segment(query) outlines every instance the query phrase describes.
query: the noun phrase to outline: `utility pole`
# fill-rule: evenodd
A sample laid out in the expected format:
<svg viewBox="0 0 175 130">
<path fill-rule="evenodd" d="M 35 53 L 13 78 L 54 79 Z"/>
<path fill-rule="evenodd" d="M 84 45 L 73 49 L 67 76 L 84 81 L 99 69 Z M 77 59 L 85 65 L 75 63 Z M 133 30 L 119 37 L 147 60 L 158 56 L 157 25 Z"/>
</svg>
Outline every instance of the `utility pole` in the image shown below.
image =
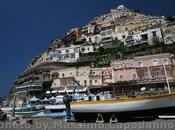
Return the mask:
<svg viewBox="0 0 175 130">
<path fill-rule="evenodd" d="M 14 99 L 13 103 L 12 116 L 15 117 L 15 110 L 16 104 L 15 106 L 16 100 L 16 93 L 14 93 L 14 97 L 13 101 Z"/>
<path fill-rule="evenodd" d="M 171 94 L 171 90 L 168 78 L 166 68 L 164 63 L 163 68 L 164 66 L 164 71 L 166 80 L 169 93 L 170 94 Z"/>
</svg>

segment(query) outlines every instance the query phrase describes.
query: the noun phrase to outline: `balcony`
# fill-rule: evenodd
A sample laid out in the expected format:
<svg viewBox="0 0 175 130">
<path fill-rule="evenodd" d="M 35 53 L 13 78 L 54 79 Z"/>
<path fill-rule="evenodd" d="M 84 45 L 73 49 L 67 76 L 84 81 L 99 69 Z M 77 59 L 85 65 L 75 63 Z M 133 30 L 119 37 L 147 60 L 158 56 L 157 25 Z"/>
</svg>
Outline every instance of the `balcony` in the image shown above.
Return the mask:
<svg viewBox="0 0 175 130">
<path fill-rule="evenodd" d="M 138 76 L 137 81 L 158 81 L 156 80 L 161 81 L 165 81 L 166 79 L 167 78 L 163 75 L 158 75 L 160 76 L 150 76 L 152 77 L 147 76 L 143 77 L 145 76 L 141 77 L 139 77 Z"/>
<path fill-rule="evenodd" d="M 113 68 L 115 70 L 120 70 L 125 68 L 121 65 L 114 65 Z"/>
<path fill-rule="evenodd" d="M 148 43 L 148 39 L 143 38 L 139 41 L 138 42 L 139 44 Z"/>
<path fill-rule="evenodd" d="M 89 74 L 90 79 L 91 78 L 95 77 L 94 78 L 98 77 L 102 77 L 102 74 Z"/>
</svg>

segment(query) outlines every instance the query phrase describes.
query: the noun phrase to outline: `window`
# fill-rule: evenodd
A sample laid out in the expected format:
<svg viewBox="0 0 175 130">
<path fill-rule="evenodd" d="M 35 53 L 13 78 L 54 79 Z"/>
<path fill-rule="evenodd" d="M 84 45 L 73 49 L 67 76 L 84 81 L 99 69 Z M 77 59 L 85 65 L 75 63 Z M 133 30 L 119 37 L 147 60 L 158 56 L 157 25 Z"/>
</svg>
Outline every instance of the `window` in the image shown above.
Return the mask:
<svg viewBox="0 0 175 130">
<path fill-rule="evenodd" d="M 86 49 L 85 48 L 81 48 L 81 51 L 84 52 L 85 52 Z"/>
<path fill-rule="evenodd" d="M 64 75 L 66 74 L 62 73 L 62 77 L 66 76 Z"/>
<path fill-rule="evenodd" d="M 158 59 L 153 59 L 152 62 L 153 66 L 157 66 L 158 64 Z"/>
<path fill-rule="evenodd" d="M 124 81 L 124 75 L 122 73 L 120 76 L 120 81 Z"/>
<path fill-rule="evenodd" d="M 87 84 L 87 82 L 88 81 L 84 80 L 84 84 Z"/>
<path fill-rule="evenodd" d="M 156 31 L 154 31 L 152 32 L 153 36 L 153 37 L 157 37 L 157 35 Z"/>
<path fill-rule="evenodd" d="M 130 67 L 134 67 L 134 64 L 132 63 L 130 63 Z"/>
<path fill-rule="evenodd" d="M 105 36 L 105 35 L 104 31 L 102 34 L 101 32 L 101 36 Z"/>
<path fill-rule="evenodd" d="M 129 63 L 125 63 L 125 68 L 129 68 L 130 66 L 130 64 Z"/>
<path fill-rule="evenodd" d="M 153 74 L 154 79 L 155 78 L 159 78 L 161 76 L 161 72 L 159 71 L 154 71 Z"/>
<path fill-rule="evenodd" d="M 168 58 L 164 58 L 164 64 L 166 65 L 170 64 L 168 62 Z"/>
<path fill-rule="evenodd" d="M 133 80 L 137 80 L 137 74 L 133 74 Z"/>
<path fill-rule="evenodd" d="M 107 31 L 106 34 L 109 35 L 113 33 L 111 31 Z"/>
<path fill-rule="evenodd" d="M 139 67 L 143 67 L 143 62 L 141 61 L 139 61 L 138 64 Z"/>
<path fill-rule="evenodd" d="M 120 67 L 121 66 L 117 64 L 112 67 L 115 69 L 119 69 Z"/>
<path fill-rule="evenodd" d="M 92 42 L 91 38 L 89 38 L 89 42 Z"/>
<path fill-rule="evenodd" d="M 66 50 L 66 53 L 69 53 L 69 50 Z"/>
<path fill-rule="evenodd" d="M 88 81 L 90 82 L 90 86 L 92 86 L 92 80 Z"/>
<path fill-rule="evenodd" d="M 95 83 L 97 83 L 97 80 L 95 80 Z"/>
<path fill-rule="evenodd" d="M 145 73 L 144 71 L 144 78 L 148 78 L 149 76 L 149 74 L 147 70 Z"/>
</svg>

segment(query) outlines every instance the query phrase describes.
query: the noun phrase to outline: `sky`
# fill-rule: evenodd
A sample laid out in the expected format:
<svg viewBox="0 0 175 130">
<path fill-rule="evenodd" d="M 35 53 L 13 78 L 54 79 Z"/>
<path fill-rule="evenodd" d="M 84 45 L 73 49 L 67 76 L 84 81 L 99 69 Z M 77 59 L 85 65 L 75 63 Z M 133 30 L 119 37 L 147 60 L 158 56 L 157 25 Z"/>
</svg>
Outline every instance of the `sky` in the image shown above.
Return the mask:
<svg viewBox="0 0 175 130">
<path fill-rule="evenodd" d="M 0 0 L 0 58 L 0 96 L 5 96 L 8 92 L 11 87 L 13 82 L 19 74 L 23 72 L 30 60 L 36 56 L 49 46 L 49 44 L 53 39 L 57 38 L 61 38 L 65 35 L 66 31 L 74 27 L 80 27 L 86 24 L 97 15 L 101 15 L 105 13 L 110 9 L 122 4 L 131 9 L 140 9 L 142 13 L 153 15 L 168 16 L 175 15 L 175 7 L 174 9 L 175 1 L 173 0 Z"/>
</svg>

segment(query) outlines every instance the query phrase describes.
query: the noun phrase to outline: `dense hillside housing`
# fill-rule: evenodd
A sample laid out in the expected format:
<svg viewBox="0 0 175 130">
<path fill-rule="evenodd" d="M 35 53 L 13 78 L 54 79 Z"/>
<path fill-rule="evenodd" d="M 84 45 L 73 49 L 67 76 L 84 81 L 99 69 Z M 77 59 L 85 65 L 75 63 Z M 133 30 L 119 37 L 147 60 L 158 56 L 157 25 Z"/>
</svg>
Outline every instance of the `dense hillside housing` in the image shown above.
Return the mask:
<svg viewBox="0 0 175 130">
<path fill-rule="evenodd" d="M 150 47 L 154 45 L 161 47 L 162 43 L 166 46 L 174 45 L 175 39 L 175 24 L 171 22 L 167 21 L 165 17 L 153 16 L 146 15 L 130 10 L 123 5 L 121 5 L 102 15 L 96 17 L 84 26 L 82 27 L 70 29 L 63 38 L 53 40 L 48 48 L 44 52 L 32 59 L 27 68 L 22 74 L 20 74 L 14 83 L 14 92 L 17 92 L 22 95 L 21 100 L 26 96 L 39 96 L 37 97 L 46 96 L 40 93 L 55 94 L 66 92 L 73 92 L 75 88 L 80 87 L 77 89 L 81 92 L 87 91 L 106 90 L 121 91 L 128 90 L 126 83 L 124 89 L 118 88 L 118 86 L 122 86 L 120 82 L 132 82 L 131 84 L 135 86 L 139 85 L 143 86 L 148 83 L 148 82 L 165 86 L 165 78 L 164 65 L 168 74 L 168 79 L 173 83 L 175 79 L 175 67 L 174 56 L 170 53 L 164 53 L 159 50 L 159 52 L 164 54 L 156 54 L 157 50 L 151 55 L 146 55 L 143 53 L 136 53 L 134 57 L 126 59 L 122 56 L 126 54 L 119 53 L 123 50 L 129 54 L 129 49 L 135 47 L 141 47 L 146 45 Z M 43 85 L 44 82 L 51 82 L 53 84 L 46 90 Z"/>
</svg>

